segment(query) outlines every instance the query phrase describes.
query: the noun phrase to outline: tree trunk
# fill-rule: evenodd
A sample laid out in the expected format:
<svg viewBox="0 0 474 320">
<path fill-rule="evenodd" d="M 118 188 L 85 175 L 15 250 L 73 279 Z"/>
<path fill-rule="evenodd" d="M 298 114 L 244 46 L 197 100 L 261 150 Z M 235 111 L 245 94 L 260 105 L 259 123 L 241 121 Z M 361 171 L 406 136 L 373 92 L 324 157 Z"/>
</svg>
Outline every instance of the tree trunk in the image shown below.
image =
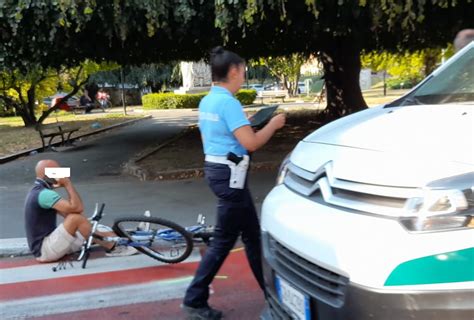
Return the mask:
<svg viewBox="0 0 474 320">
<path fill-rule="evenodd" d="M 34 126 L 37 124 L 37 121 L 34 115 L 34 112 L 32 115 L 31 113 L 29 110 L 29 109 L 28 105 L 18 105 L 18 107 L 16 108 L 24 123 L 25 127 L 29 127 Z"/>
<path fill-rule="evenodd" d="M 295 75 L 295 79 L 291 86 L 292 86 L 292 95 L 295 96 L 299 94 L 299 79 L 300 79 L 299 75 L 300 69 L 298 71 L 298 75 Z"/>
<path fill-rule="evenodd" d="M 125 99 L 124 87 L 124 83 L 123 68 L 120 68 L 121 83 L 122 87 L 121 94 L 122 100 L 122 104 L 124 112 L 124 115 L 127 115 Z"/>
<path fill-rule="evenodd" d="M 37 123 L 43 123 L 44 120 L 53 112 L 57 110 L 59 110 L 61 103 L 58 103 L 59 99 L 58 98 L 56 104 L 43 113 L 42 114 L 38 120 Z M 89 77 L 86 78 L 86 79 L 78 84 L 77 83 L 73 86 L 73 90 L 62 98 L 63 101 L 67 101 L 70 97 L 74 96 L 84 84 L 88 82 Z"/>
<path fill-rule="evenodd" d="M 34 124 L 38 124 L 37 123 L 35 112 L 35 105 L 36 95 L 36 91 L 35 89 L 37 84 L 33 83 L 27 92 L 27 109 L 29 114 L 33 120 Z"/>
<path fill-rule="evenodd" d="M 26 100 L 20 96 L 20 101 L 15 104 L 15 107 L 21 117 L 24 123 L 25 127 L 29 127 L 34 126 L 38 123 L 36 118 L 35 111 L 35 92 L 32 85 L 28 90 Z"/>
<path fill-rule="evenodd" d="M 288 91 L 287 81 L 286 80 L 286 76 L 282 74 L 279 78 L 280 78 L 279 80 L 281 87 L 283 90 L 287 90 Z M 278 87 L 277 89 L 279 89 Z M 288 93 L 289 95 L 289 92 Z"/>
<path fill-rule="evenodd" d="M 324 112 L 327 120 L 331 120 L 362 110 L 368 107 L 362 95 L 359 83 L 359 77 L 361 68 L 360 55 L 360 51 L 357 47 L 356 42 L 346 39 L 336 39 L 330 42 L 331 46 L 325 48 L 321 53 L 321 60 L 323 64 L 325 74 L 324 75 L 326 86 L 327 107 Z"/>
</svg>

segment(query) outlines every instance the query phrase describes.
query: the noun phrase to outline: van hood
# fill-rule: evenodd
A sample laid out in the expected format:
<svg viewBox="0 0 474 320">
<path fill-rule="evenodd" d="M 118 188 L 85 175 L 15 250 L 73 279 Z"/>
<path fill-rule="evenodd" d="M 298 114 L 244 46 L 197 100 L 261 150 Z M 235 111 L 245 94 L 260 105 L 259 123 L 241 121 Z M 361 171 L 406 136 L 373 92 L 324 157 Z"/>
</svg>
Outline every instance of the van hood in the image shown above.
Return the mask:
<svg viewBox="0 0 474 320">
<path fill-rule="evenodd" d="M 424 106 L 390 108 L 376 107 L 335 121 L 319 129 L 299 143 L 291 155 L 291 163 L 309 172 L 316 172 L 330 162 L 334 177 L 341 179 L 379 185 L 407 187 L 422 187 L 435 180 L 474 171 L 474 131 L 473 106 L 448 105 L 444 106 Z"/>
<path fill-rule="evenodd" d="M 468 164 L 474 164 L 474 105 L 425 105 L 390 108 L 379 107 L 366 110 L 333 122 L 316 131 L 304 139 L 304 142 L 318 143 L 364 149 L 395 154 L 400 153 L 408 157 L 419 157 L 458 162 Z"/>
</svg>

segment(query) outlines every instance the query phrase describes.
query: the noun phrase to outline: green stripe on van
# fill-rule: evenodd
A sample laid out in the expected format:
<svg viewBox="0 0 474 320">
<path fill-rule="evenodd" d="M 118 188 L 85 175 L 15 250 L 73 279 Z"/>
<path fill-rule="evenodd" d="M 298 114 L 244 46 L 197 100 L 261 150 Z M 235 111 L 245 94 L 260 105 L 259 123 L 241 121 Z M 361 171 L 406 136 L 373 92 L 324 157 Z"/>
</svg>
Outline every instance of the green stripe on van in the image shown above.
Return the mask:
<svg viewBox="0 0 474 320">
<path fill-rule="evenodd" d="M 425 284 L 448 283 L 470 281 L 474 281 L 474 248 L 469 248 L 461 250 L 428 256 L 408 261 L 401 264 L 394 269 L 384 284 L 386 286 L 415 285 Z"/>
</svg>

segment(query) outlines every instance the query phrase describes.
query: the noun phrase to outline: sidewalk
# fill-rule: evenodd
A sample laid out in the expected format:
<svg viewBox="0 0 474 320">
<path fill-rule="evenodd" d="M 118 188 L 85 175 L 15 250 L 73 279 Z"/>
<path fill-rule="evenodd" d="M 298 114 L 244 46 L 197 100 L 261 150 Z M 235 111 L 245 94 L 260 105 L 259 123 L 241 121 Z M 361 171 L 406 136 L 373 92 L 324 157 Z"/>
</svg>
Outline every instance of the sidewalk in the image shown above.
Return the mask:
<svg viewBox="0 0 474 320">
<path fill-rule="evenodd" d="M 145 116 L 141 118 L 127 120 L 123 122 L 115 124 L 86 133 L 82 134 L 77 134 L 73 135 L 69 142 L 75 143 L 75 141 L 79 141 L 85 138 L 105 132 L 113 129 L 132 124 L 136 122 L 151 118 L 151 116 Z M 20 157 L 25 156 L 43 151 L 43 146 L 33 148 L 24 150 L 7 155 L 0 158 L 0 164 L 2 164 L 16 159 Z M 53 147 L 57 147 L 61 146 L 62 142 L 58 141 L 53 143 L 49 146 Z M 49 141 L 46 137 L 45 142 Z"/>
</svg>

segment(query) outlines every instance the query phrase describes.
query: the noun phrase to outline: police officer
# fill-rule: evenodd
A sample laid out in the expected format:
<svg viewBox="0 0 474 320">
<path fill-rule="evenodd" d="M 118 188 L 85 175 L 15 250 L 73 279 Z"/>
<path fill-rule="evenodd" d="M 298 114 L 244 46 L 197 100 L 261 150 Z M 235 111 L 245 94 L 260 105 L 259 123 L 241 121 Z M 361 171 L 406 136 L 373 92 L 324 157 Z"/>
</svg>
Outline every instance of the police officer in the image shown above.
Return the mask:
<svg viewBox="0 0 474 320">
<path fill-rule="evenodd" d="M 245 81 L 245 61 L 238 55 L 221 47 L 216 47 L 211 52 L 210 60 L 213 84 L 209 94 L 202 99 L 199 108 L 199 123 L 205 156 L 204 173 L 209 186 L 218 199 L 217 210 L 217 219 L 214 238 L 200 263 L 193 280 L 186 292 L 182 307 L 191 319 L 221 319 L 222 312 L 212 308 L 208 304 L 210 284 L 240 235 L 245 246 L 246 254 L 253 273 L 263 291 L 264 286 L 261 262 L 260 228 L 256 210 L 246 182 L 249 152 L 254 152 L 265 144 L 277 130 L 285 125 L 285 116 L 281 114 L 274 116 L 265 127 L 255 133 L 245 115 L 241 103 L 233 96 Z"/>
</svg>

